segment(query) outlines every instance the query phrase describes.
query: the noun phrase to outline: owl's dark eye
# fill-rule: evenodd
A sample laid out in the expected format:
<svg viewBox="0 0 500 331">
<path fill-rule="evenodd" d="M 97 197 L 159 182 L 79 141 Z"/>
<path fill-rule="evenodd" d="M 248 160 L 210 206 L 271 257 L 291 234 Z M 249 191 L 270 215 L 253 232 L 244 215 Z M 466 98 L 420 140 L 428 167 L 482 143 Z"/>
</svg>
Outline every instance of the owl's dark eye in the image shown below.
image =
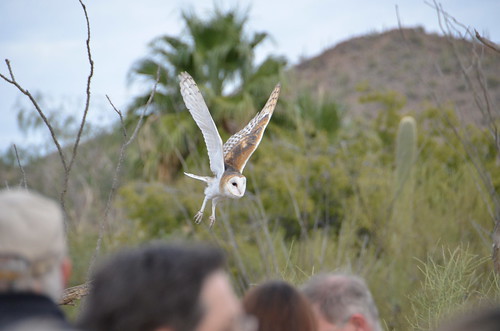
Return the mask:
<svg viewBox="0 0 500 331">
<path fill-rule="evenodd" d="M 238 183 L 234 182 L 231 184 L 236 187 L 238 185 L 236 184 Z"/>
</svg>

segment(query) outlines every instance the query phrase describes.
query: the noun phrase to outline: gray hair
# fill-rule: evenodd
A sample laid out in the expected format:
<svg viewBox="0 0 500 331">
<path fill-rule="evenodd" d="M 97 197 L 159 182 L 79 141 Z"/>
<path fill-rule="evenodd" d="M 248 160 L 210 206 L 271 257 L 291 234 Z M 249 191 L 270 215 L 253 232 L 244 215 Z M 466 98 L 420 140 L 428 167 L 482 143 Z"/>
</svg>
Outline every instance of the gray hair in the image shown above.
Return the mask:
<svg viewBox="0 0 500 331">
<path fill-rule="evenodd" d="M 342 325 L 346 323 L 353 314 L 358 313 L 363 315 L 373 327 L 377 331 L 381 331 L 378 311 L 372 296 L 364 280 L 360 276 L 336 273 L 330 274 L 320 274 L 313 277 L 302 287 L 302 291 L 312 304 L 317 306 L 325 319 L 334 324 Z"/>
<path fill-rule="evenodd" d="M 63 274 L 61 270 L 62 258 L 58 259 L 55 265 L 45 273 L 34 279 L 33 281 L 27 289 L 33 290 L 33 288 L 36 284 L 40 284 L 40 291 L 44 294 L 51 298 L 56 303 L 60 301 L 64 290 L 64 283 Z M 34 289 L 36 292 L 36 287 Z"/>
</svg>

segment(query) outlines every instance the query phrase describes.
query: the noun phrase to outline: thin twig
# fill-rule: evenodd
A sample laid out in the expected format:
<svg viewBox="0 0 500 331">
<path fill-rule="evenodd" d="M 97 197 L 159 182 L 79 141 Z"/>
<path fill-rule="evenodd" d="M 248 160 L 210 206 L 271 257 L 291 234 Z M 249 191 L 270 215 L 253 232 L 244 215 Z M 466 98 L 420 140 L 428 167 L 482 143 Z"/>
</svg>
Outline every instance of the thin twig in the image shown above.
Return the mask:
<svg viewBox="0 0 500 331">
<path fill-rule="evenodd" d="M 465 81 L 471 90 L 476 105 L 482 114 L 488 125 L 488 128 L 495 138 L 497 130 L 495 118 L 492 113 L 492 109 L 488 92 L 484 79 L 484 74 L 480 66 L 479 55 L 474 52 L 474 59 L 477 60 L 473 71 L 477 74 L 476 78 L 480 86 L 480 92 L 478 92 L 473 82 L 472 78 L 463 61 L 449 31 L 450 25 L 450 18 L 456 24 L 458 24 L 470 34 L 469 30 L 464 25 L 459 23 L 452 17 L 448 14 L 440 7 L 440 9 L 443 13 L 448 30 L 441 30 L 445 34 L 449 43 L 451 45 Z M 491 177 L 485 167 L 479 161 L 479 154 L 477 150 L 470 140 L 463 138 L 455 127 L 450 124 L 455 134 L 461 142 L 469 158 L 475 167 L 477 172 L 488 191 L 495 207 L 495 212 L 492 216 L 493 222 L 500 217 L 500 198 L 492 182 Z M 498 149 L 497 141 L 495 141 L 495 145 Z M 497 149 L 497 153 L 500 153 L 500 150 Z"/>
<path fill-rule="evenodd" d="M 26 190 L 27 188 L 27 184 L 26 175 L 23 167 L 20 161 L 20 160 L 17 148 L 15 144 L 13 144 L 13 149 L 14 147 L 15 154 L 18 164 L 19 167 L 21 171 L 22 177 L 21 186 L 23 186 Z"/>
<path fill-rule="evenodd" d="M 65 209 L 65 196 L 67 192 L 69 180 L 70 173 L 77 155 L 79 145 L 83 131 L 86 121 L 87 115 L 89 110 L 91 93 L 90 91 L 91 85 L 91 81 L 93 76 L 94 70 L 94 63 L 92 59 L 90 44 L 91 35 L 90 28 L 90 24 L 88 15 L 86 7 L 82 0 L 79 0 L 80 3 L 84 12 L 86 23 L 87 31 L 87 35 L 86 46 L 88 59 L 90 68 L 86 86 L 86 97 L 85 106 L 79 129 L 73 147 L 71 156 L 68 167 L 65 169 L 65 173 L 62 191 L 61 192 L 60 198 L 64 211 Z"/>
<path fill-rule="evenodd" d="M 137 134 L 143 123 L 146 112 L 150 105 L 154 97 L 160 78 L 160 67 L 158 67 L 156 75 L 156 80 L 153 89 L 152 93 L 151 93 L 147 102 L 141 114 L 137 124 L 129 140 L 126 144 L 127 146 L 136 138 Z"/>
<path fill-rule="evenodd" d="M 126 150 L 130 143 L 135 139 L 140 128 L 142 126 L 143 120 L 147 110 L 152 102 L 160 79 L 160 68 L 158 68 L 156 78 L 156 80 L 151 93 L 147 102 L 136 125 L 133 133 L 128 140 L 124 141 L 120 148 L 119 157 L 112 181 L 112 185 L 108 197 L 103 216 L 99 222 L 99 228 L 98 237 L 95 250 L 88 269 L 87 278 L 90 278 L 93 267 L 100 253 L 105 228 L 111 207 L 118 185 L 118 181 L 125 156 Z M 112 101 L 108 99 L 114 110 L 119 114 L 122 113 L 110 102 Z M 127 139 L 126 130 L 123 134 L 125 139 Z"/>
<path fill-rule="evenodd" d="M 10 79 L 0 73 L 0 77 L 9 83 L 13 85 L 23 94 L 27 96 L 37 111 L 43 122 L 49 130 L 51 137 L 53 141 L 56 146 L 60 159 L 65 173 L 65 179 L 68 175 L 68 167 L 65 155 L 63 150 L 56 136 L 55 131 L 50 122 L 36 100 L 30 92 L 22 87 L 16 80 L 9 60 L 5 59 L 6 64 L 8 68 L 9 72 L 11 78 Z M 65 220 L 65 225 L 67 220 L 67 212 L 65 204 L 62 195 L 60 201 Z"/>
<path fill-rule="evenodd" d="M 106 97 L 108 101 L 114 110 L 118 115 L 120 120 L 120 125 L 121 125 L 124 137 L 127 137 L 127 133 L 124 121 L 122 112 L 118 109 L 115 106 L 112 102 L 108 95 L 106 95 Z"/>
<path fill-rule="evenodd" d="M 28 97 L 42 119 L 42 120 L 49 130 L 53 141 L 58 151 L 62 165 L 66 172 L 67 168 L 66 159 L 64 153 L 60 144 L 56 136 L 55 131 L 48 119 L 36 100 L 30 92 L 22 87 L 17 81 L 15 77 L 9 60 L 5 58 L 5 62 L 9 71 L 10 79 L 0 73 L 0 78 L 4 79 L 7 82 L 15 86 L 20 92 Z"/>
<path fill-rule="evenodd" d="M 92 57 L 90 45 L 91 33 L 90 28 L 90 24 L 88 15 L 86 7 L 82 1 L 83 0 L 79 0 L 85 15 L 87 30 L 87 38 L 86 42 L 87 54 L 90 68 L 89 69 L 89 74 L 87 78 L 86 93 L 86 98 L 84 111 L 75 143 L 73 147 L 73 151 L 68 169 L 70 171 L 76 157 L 79 144 L 85 124 L 87 115 L 89 110 L 91 91 L 90 92 L 91 82 L 94 71 L 94 63 Z"/>
<path fill-rule="evenodd" d="M 477 30 L 473 30 L 475 31 L 475 37 L 482 43 L 489 48 L 499 53 L 500 53 L 500 47 L 495 44 L 489 40 L 483 37 L 479 34 Z"/>
<path fill-rule="evenodd" d="M 481 61 L 479 61 L 479 57 L 476 53 L 477 60 L 475 68 L 476 79 L 480 85 L 480 89 L 482 92 L 482 96 L 485 102 L 485 111 L 487 116 L 489 128 L 490 128 L 490 132 L 494 138 L 496 149 L 500 154 L 500 143 L 498 129 L 496 122 L 496 118 L 495 114 L 492 114 L 493 107 L 491 103 L 490 96 L 488 92 L 487 83 L 483 73 L 483 70 L 481 66 Z"/>
<path fill-rule="evenodd" d="M 399 30 L 403 39 L 407 39 L 406 38 L 404 31 L 402 27 L 402 25 L 399 12 L 399 8 L 397 4 L 396 3 L 395 8 L 396 14 L 398 25 Z"/>
</svg>

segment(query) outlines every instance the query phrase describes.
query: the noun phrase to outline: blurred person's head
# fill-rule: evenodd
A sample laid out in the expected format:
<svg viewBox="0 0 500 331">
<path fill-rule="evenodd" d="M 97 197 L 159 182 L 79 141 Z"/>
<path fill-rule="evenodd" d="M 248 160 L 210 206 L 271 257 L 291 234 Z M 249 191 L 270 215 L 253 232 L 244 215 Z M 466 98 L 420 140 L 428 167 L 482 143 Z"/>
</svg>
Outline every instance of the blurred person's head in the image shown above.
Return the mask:
<svg viewBox="0 0 500 331">
<path fill-rule="evenodd" d="M 500 330 L 500 305 L 495 307 L 484 307 L 472 310 L 465 313 L 457 314 L 442 324 L 438 329 L 438 331 L 472 331 L 470 330 L 479 331 L 496 331 Z"/>
<path fill-rule="evenodd" d="M 289 284 L 283 281 L 269 281 L 252 288 L 246 293 L 243 299 L 243 307 L 246 313 L 257 318 L 259 331 L 312 331 L 316 330 L 316 323 L 313 311 L 307 300 L 299 291 Z"/>
<path fill-rule="evenodd" d="M 343 331 L 352 330 L 381 331 L 382 329 L 380 324 L 378 311 L 371 294 L 364 280 L 359 276 L 331 273 L 333 274 L 321 274 L 313 277 L 302 287 L 302 291 L 311 303 L 315 312 L 319 331 Z"/>
<path fill-rule="evenodd" d="M 224 331 L 239 330 L 236 323 L 240 322 L 241 306 L 232 289 L 227 275 L 224 271 L 225 259 L 220 250 L 206 246 L 190 246 L 183 244 L 165 244 L 155 243 L 140 247 L 119 252 L 98 268 L 93 277 L 90 293 L 84 304 L 84 310 L 79 323 L 85 330 L 128 331 L 146 331 L 161 330 L 184 331 L 196 330 L 203 331 Z"/>
<path fill-rule="evenodd" d="M 56 202 L 28 190 L 13 189 L 0 191 L 0 293 L 34 293 L 48 296 L 55 302 L 59 301 L 69 276 L 71 267 L 67 254 L 63 216 L 61 209 Z"/>
</svg>

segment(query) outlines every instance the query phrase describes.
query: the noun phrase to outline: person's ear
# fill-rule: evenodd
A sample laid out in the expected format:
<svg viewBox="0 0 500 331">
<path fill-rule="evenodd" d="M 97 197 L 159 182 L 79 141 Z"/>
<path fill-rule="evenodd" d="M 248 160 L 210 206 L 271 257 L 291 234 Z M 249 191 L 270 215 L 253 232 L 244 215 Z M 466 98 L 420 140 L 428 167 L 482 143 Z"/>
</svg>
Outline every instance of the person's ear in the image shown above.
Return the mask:
<svg viewBox="0 0 500 331">
<path fill-rule="evenodd" d="M 357 313 L 356 313 L 351 316 L 349 321 L 355 328 L 355 330 L 364 331 L 371 331 L 370 326 L 367 321 L 367 320 L 364 315 Z"/>
<path fill-rule="evenodd" d="M 63 287 L 66 287 L 67 283 L 68 284 L 72 269 L 72 264 L 69 258 L 67 257 L 65 257 L 62 262 L 61 264 L 61 268 L 63 283 Z"/>
</svg>

